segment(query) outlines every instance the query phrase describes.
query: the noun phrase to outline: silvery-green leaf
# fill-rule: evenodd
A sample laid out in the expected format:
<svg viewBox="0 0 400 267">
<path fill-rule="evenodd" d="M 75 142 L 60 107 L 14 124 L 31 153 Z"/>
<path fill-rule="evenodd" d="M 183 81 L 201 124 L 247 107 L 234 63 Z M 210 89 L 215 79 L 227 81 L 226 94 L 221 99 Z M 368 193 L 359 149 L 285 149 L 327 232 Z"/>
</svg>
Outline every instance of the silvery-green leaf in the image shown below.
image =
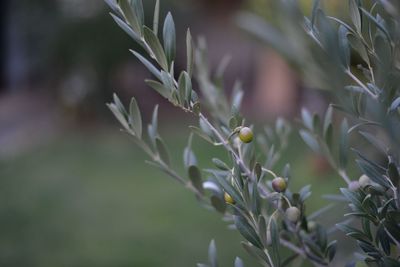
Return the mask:
<svg viewBox="0 0 400 267">
<path fill-rule="evenodd" d="M 132 98 L 130 104 L 130 117 L 132 121 L 130 122 L 134 131 L 139 139 L 141 139 L 142 135 L 142 122 L 141 113 L 136 100 L 135 98 Z"/>
<path fill-rule="evenodd" d="M 260 215 L 258 219 L 258 234 L 262 243 L 263 243 L 264 247 L 267 247 L 269 242 L 268 241 L 267 230 L 267 226 L 265 218 L 263 215 Z"/>
<path fill-rule="evenodd" d="M 155 6 L 154 10 L 153 23 L 153 31 L 156 36 L 158 35 L 159 22 L 160 12 L 160 0 L 157 0 Z"/>
<path fill-rule="evenodd" d="M 259 162 L 256 162 L 255 166 L 254 164 L 254 174 L 256 175 L 257 179 L 260 179 L 262 175 L 262 167 L 260 163 Z"/>
<path fill-rule="evenodd" d="M 353 48 L 355 52 L 357 52 L 364 61 L 368 64 L 370 64 L 370 62 L 367 50 L 365 46 L 358 37 L 353 35 L 354 34 L 348 34 L 347 36 L 350 44 Z"/>
<path fill-rule="evenodd" d="M 312 123 L 314 131 L 318 134 L 320 131 L 321 125 L 321 121 L 319 115 L 316 113 L 314 113 L 312 119 Z"/>
<path fill-rule="evenodd" d="M 237 256 L 234 263 L 234 267 L 245 267 L 243 261 L 238 257 Z"/>
<path fill-rule="evenodd" d="M 244 94 L 241 82 L 237 81 L 236 81 L 233 89 L 232 96 L 232 110 L 240 111 L 243 98 Z"/>
<path fill-rule="evenodd" d="M 158 105 L 156 105 L 153 112 L 152 117 L 152 121 L 150 125 L 148 125 L 148 134 L 154 148 L 156 147 L 156 138 L 158 135 Z"/>
<path fill-rule="evenodd" d="M 392 103 L 390 107 L 390 111 L 392 112 L 397 110 L 400 106 L 400 97 L 399 97 L 395 99 Z"/>
<path fill-rule="evenodd" d="M 243 237 L 253 245 L 261 249 L 263 246 L 260 240 L 259 239 L 257 234 L 252 227 L 243 217 L 239 216 L 234 216 L 234 220 L 235 224 L 236 227 Z"/>
<path fill-rule="evenodd" d="M 358 33 L 361 33 L 362 31 L 362 23 L 361 16 L 357 0 L 349 0 L 349 5 L 350 17 L 352 21 L 355 26 Z"/>
<path fill-rule="evenodd" d="M 307 109 L 303 108 L 301 111 L 301 114 L 304 125 L 310 130 L 313 131 L 313 119 L 310 113 Z"/>
<path fill-rule="evenodd" d="M 189 77 L 192 77 L 193 72 L 194 58 L 194 51 L 192 38 L 190 30 L 188 28 L 186 36 L 186 46 L 187 52 L 186 50 L 187 60 L 187 71 L 189 75 Z"/>
<path fill-rule="evenodd" d="M 270 223 L 271 241 L 272 241 L 271 245 L 272 255 L 273 261 L 275 266 L 280 266 L 279 243 L 280 245 L 279 235 L 279 231 L 278 227 L 274 218 L 272 218 Z"/>
<path fill-rule="evenodd" d="M 346 169 L 346 168 L 348 161 L 348 136 L 348 132 L 349 128 L 348 123 L 346 119 L 345 118 L 342 122 L 341 127 L 341 132 L 339 142 L 339 166 L 342 170 Z"/>
<path fill-rule="evenodd" d="M 344 68 L 349 68 L 350 64 L 350 49 L 348 39 L 347 37 L 348 31 L 343 25 L 340 25 L 339 28 L 338 32 L 339 46 L 339 50 L 342 62 L 342 64 L 346 67 Z"/>
<path fill-rule="evenodd" d="M 146 84 L 149 86 L 162 96 L 167 99 L 170 99 L 171 97 L 171 92 L 169 88 L 167 88 L 162 84 L 156 81 L 150 80 L 145 80 Z"/>
<path fill-rule="evenodd" d="M 145 26 L 144 25 L 143 31 L 144 29 L 144 38 L 151 50 L 153 52 L 156 59 L 160 66 L 166 71 L 168 71 L 168 62 L 162 46 L 158 38 L 154 33 L 152 30 Z"/>
<path fill-rule="evenodd" d="M 388 149 L 387 145 L 380 139 L 379 139 L 374 135 L 367 132 L 362 131 L 358 132 L 370 143 L 376 148 L 382 152 L 384 154 L 386 154 L 387 153 Z"/>
<path fill-rule="evenodd" d="M 183 105 L 186 103 L 190 103 L 191 98 L 192 88 L 191 80 L 187 72 L 183 71 L 180 76 L 178 80 L 179 95 L 182 106 Z"/>
<path fill-rule="evenodd" d="M 194 133 L 203 139 L 212 144 L 214 143 L 212 139 L 199 128 L 194 126 L 189 126 L 189 127 L 193 133 Z"/>
<path fill-rule="evenodd" d="M 189 167 L 188 171 L 189 177 L 191 181 L 193 186 L 200 192 L 202 193 L 204 192 L 202 179 L 200 170 L 195 166 L 193 165 Z"/>
<path fill-rule="evenodd" d="M 209 260 L 210 264 L 211 267 L 218 267 L 217 255 L 217 251 L 216 247 L 215 242 L 216 241 L 212 240 L 209 246 L 208 255 Z"/>
<path fill-rule="evenodd" d="M 229 171 L 230 169 L 227 165 L 226 163 L 221 160 L 217 158 L 213 158 L 212 161 L 217 168 L 221 170 L 224 170 Z"/>
<path fill-rule="evenodd" d="M 170 74 L 170 73 L 163 71 L 161 71 L 161 80 L 165 87 L 172 91 L 173 94 L 176 90 L 174 84 L 173 78 Z"/>
<path fill-rule="evenodd" d="M 259 261 L 263 266 L 267 263 L 269 264 L 269 260 L 268 258 L 262 250 L 246 242 L 242 242 L 241 244 L 246 251 L 248 253 Z"/>
<path fill-rule="evenodd" d="M 328 258 L 329 262 L 331 262 L 334 258 L 336 254 L 337 246 L 337 241 L 335 240 L 331 242 L 330 242 L 327 247 L 326 251 L 326 255 Z"/>
<path fill-rule="evenodd" d="M 232 58 L 230 55 L 225 55 L 220 62 L 217 68 L 215 73 L 215 77 L 218 79 L 222 79 L 227 68 Z"/>
<path fill-rule="evenodd" d="M 131 1 L 131 5 L 134 10 L 140 24 L 140 25 L 144 25 L 144 12 L 142 0 L 129 0 Z"/>
<path fill-rule="evenodd" d="M 187 168 L 190 166 L 197 165 L 197 161 L 196 157 L 194 153 L 190 147 L 186 147 L 184 150 L 184 163 Z"/>
<path fill-rule="evenodd" d="M 360 11 L 378 28 L 383 32 L 388 40 L 391 40 L 391 37 L 389 33 L 382 23 L 381 23 L 370 13 L 362 7 L 360 7 Z"/>
<path fill-rule="evenodd" d="M 167 149 L 163 141 L 160 137 L 156 137 L 156 147 L 159 155 L 161 159 L 165 164 L 170 165 L 170 157 Z"/>
<path fill-rule="evenodd" d="M 324 134 L 325 136 L 328 129 L 329 125 L 333 124 L 332 123 L 333 111 L 333 109 L 330 105 L 326 112 L 324 120 L 324 124 L 323 128 Z"/>
<path fill-rule="evenodd" d="M 171 13 L 168 13 L 165 19 L 164 24 L 163 32 L 164 48 L 168 63 L 174 61 L 176 52 L 176 35 L 175 24 L 172 16 Z"/>
<path fill-rule="evenodd" d="M 188 143 L 184 150 L 184 155 L 183 159 L 185 167 L 188 168 L 191 166 L 196 166 L 197 164 L 197 159 L 193 151 L 192 152 L 192 147 L 193 133 L 189 134 Z"/>
<path fill-rule="evenodd" d="M 122 15 L 121 10 L 119 7 L 117 2 L 115 1 L 117 0 L 104 0 L 107 5 L 120 17 L 123 17 L 123 13 Z"/>
<path fill-rule="evenodd" d="M 160 106 L 156 105 L 153 111 L 152 117 L 152 121 L 151 122 L 153 127 L 156 131 L 157 133 L 158 131 L 158 111 L 159 107 Z"/>
<path fill-rule="evenodd" d="M 117 119 L 125 129 L 129 130 L 130 127 L 129 126 L 128 121 L 127 121 L 125 116 L 123 115 L 115 104 L 109 104 L 107 105 Z"/>
<path fill-rule="evenodd" d="M 131 0 L 120 0 L 119 3 L 127 22 L 129 23 L 132 28 L 137 34 L 137 35 L 142 36 L 142 30 L 143 24 L 141 20 L 140 11 L 140 7 L 139 6 L 135 6 L 136 2 L 142 2 L 140 1 L 132 0 L 132 6 L 131 4 Z"/>
<path fill-rule="evenodd" d="M 193 88 L 192 87 L 192 82 L 190 76 L 187 72 L 183 72 L 185 77 L 185 97 L 188 103 L 189 104 L 190 104 L 192 97 Z"/>
<path fill-rule="evenodd" d="M 126 111 L 125 107 L 124 106 L 117 95 L 117 94 L 114 93 L 113 96 L 114 103 L 115 105 L 121 113 L 125 116 L 129 115 L 128 114 Z"/>
<path fill-rule="evenodd" d="M 314 152 L 319 153 L 320 151 L 320 147 L 318 142 L 313 135 L 308 132 L 304 130 L 300 130 L 300 132 L 299 132 L 301 136 L 304 141 Z"/>
<path fill-rule="evenodd" d="M 227 205 L 226 205 L 225 201 L 221 198 L 215 195 L 212 195 L 210 199 L 212 206 L 219 212 L 223 214 L 225 213 Z"/>
<path fill-rule="evenodd" d="M 311 26 L 313 29 L 316 22 L 317 16 L 317 12 L 319 8 L 319 6 L 320 0 L 313 0 L 312 12 L 311 21 Z"/>
</svg>

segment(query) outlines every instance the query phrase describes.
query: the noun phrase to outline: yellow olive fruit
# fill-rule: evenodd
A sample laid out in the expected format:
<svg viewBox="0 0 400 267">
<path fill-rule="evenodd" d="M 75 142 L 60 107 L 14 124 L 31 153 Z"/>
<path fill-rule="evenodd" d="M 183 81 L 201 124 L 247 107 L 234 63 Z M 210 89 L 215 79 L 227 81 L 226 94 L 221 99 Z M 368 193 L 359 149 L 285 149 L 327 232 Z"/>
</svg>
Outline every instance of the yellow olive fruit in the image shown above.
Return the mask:
<svg viewBox="0 0 400 267">
<path fill-rule="evenodd" d="M 234 204 L 235 202 L 233 198 L 227 193 L 225 191 L 224 195 L 224 199 L 226 203 L 230 204 Z"/>
<path fill-rule="evenodd" d="M 281 177 L 276 177 L 278 178 L 273 179 L 272 184 L 273 189 L 277 192 L 280 193 L 285 191 L 287 187 L 287 184 L 285 179 Z"/>
<path fill-rule="evenodd" d="M 242 127 L 239 133 L 239 136 L 240 140 L 244 143 L 248 143 L 252 142 L 253 138 L 254 137 L 253 132 L 250 128 L 246 127 Z"/>
<path fill-rule="evenodd" d="M 299 221 L 301 214 L 300 210 L 296 207 L 290 207 L 285 211 L 285 215 L 286 219 L 293 223 L 295 223 Z"/>
</svg>

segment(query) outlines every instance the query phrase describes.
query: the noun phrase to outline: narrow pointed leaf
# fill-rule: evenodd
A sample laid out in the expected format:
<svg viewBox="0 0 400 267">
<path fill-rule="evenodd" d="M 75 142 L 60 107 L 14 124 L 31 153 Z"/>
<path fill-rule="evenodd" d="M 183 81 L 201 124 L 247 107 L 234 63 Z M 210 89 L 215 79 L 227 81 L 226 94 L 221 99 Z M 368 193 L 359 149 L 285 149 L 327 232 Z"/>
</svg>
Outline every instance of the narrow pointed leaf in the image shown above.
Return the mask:
<svg viewBox="0 0 400 267">
<path fill-rule="evenodd" d="M 188 171 L 189 177 L 193 185 L 198 191 L 202 193 L 204 192 L 202 179 L 200 170 L 195 166 L 193 165 L 189 167 Z"/>
<path fill-rule="evenodd" d="M 251 226 L 243 217 L 239 216 L 234 216 L 234 220 L 236 227 L 243 237 L 248 241 L 255 246 L 259 248 L 263 248 L 262 244 L 253 228 Z"/>
<path fill-rule="evenodd" d="M 141 139 L 142 135 L 142 122 L 141 113 L 136 100 L 135 98 L 132 98 L 130 104 L 130 116 L 132 121 L 130 122 L 138 138 Z"/>
<path fill-rule="evenodd" d="M 237 256 L 234 263 L 234 267 L 244 267 L 244 264 L 242 260 L 238 257 Z"/>
<path fill-rule="evenodd" d="M 167 149 L 163 141 L 160 137 L 156 137 L 156 144 L 157 150 L 161 159 L 162 159 L 165 164 L 170 165 L 170 157 Z"/>
<path fill-rule="evenodd" d="M 346 168 L 348 161 L 348 132 L 349 128 L 347 120 L 346 119 L 342 121 L 341 128 L 341 132 L 339 142 L 339 165 L 342 170 L 346 169 Z"/>
<path fill-rule="evenodd" d="M 215 242 L 216 241 L 212 240 L 209 246 L 208 256 L 210 264 L 211 267 L 218 267 L 217 255 L 217 251 L 216 247 Z"/>
<path fill-rule="evenodd" d="M 164 48 L 168 63 L 169 62 L 170 63 L 175 60 L 176 50 L 176 33 L 175 24 L 172 16 L 171 13 L 168 13 L 165 19 L 164 24 L 163 32 Z"/>
<path fill-rule="evenodd" d="M 154 33 L 152 30 L 145 26 L 144 29 L 144 37 L 152 52 L 153 52 L 156 59 L 160 66 L 166 71 L 168 71 L 168 62 L 162 46 L 158 38 Z"/>
<path fill-rule="evenodd" d="M 362 25 L 361 16 L 358 4 L 357 5 L 357 0 L 349 0 L 349 5 L 350 17 L 352 21 L 355 26 L 358 33 L 361 33 L 362 31 Z"/>
<path fill-rule="evenodd" d="M 167 99 L 170 99 L 171 97 L 171 91 L 170 89 L 166 87 L 162 84 L 156 81 L 150 80 L 145 80 L 146 84 L 149 86 L 162 96 Z"/>
<path fill-rule="evenodd" d="M 134 6 L 134 3 L 138 1 L 132 0 L 132 6 L 130 0 L 120 0 L 119 3 L 127 22 L 128 22 L 137 35 L 141 36 L 142 34 L 142 28 L 143 24 L 140 17 L 137 13 L 136 6 Z"/>
<path fill-rule="evenodd" d="M 190 78 L 193 74 L 194 56 L 194 51 L 192 38 L 190 30 L 188 28 L 186 36 L 186 46 L 187 52 L 186 50 L 187 60 L 187 68 L 186 68 Z"/>
<path fill-rule="evenodd" d="M 153 22 L 153 31 L 156 36 L 158 35 L 159 22 L 160 10 L 160 0 L 157 0 L 156 3 L 154 11 Z"/>
</svg>

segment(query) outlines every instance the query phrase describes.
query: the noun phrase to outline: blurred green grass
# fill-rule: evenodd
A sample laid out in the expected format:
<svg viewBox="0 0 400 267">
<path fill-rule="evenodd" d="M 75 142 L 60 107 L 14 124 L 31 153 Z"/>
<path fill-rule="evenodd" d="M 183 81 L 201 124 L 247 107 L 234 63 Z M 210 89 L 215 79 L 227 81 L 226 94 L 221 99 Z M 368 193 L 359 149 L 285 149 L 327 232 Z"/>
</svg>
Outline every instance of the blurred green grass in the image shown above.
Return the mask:
<svg viewBox="0 0 400 267">
<path fill-rule="evenodd" d="M 234 231 L 229 230 L 218 214 L 201 208 L 194 197 L 177 183 L 144 163 L 145 158 L 141 152 L 125 135 L 116 130 L 96 131 L 85 132 L 67 132 L 42 146 L 11 160 L 0 162 L 0 266 L 83 266 L 150 266 L 192 266 L 207 259 L 207 247 L 212 237 L 216 240 L 219 251 L 221 266 L 231 266 L 236 254 L 254 266 L 240 247 L 241 237 Z M 284 159 L 292 163 L 294 188 L 298 189 L 303 185 L 312 182 L 317 190 L 309 202 L 310 212 L 327 203 L 319 198 L 322 193 L 338 193 L 333 191 L 340 181 L 331 174 L 325 174 L 323 178 L 317 177 L 308 163 L 308 150 L 295 137 Z M 176 166 L 180 166 L 187 130 L 165 129 L 165 138 L 171 151 Z M 194 148 L 201 164 L 209 164 L 210 158 L 219 155 L 223 157 L 223 150 L 211 149 L 200 141 L 196 141 Z"/>
</svg>

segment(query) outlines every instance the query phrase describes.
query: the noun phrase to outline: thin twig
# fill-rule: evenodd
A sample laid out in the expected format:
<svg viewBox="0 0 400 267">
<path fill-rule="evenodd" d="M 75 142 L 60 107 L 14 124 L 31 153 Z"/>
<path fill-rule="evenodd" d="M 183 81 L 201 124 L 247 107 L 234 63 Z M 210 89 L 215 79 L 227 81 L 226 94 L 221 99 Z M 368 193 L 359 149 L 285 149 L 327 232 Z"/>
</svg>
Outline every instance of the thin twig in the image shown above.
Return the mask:
<svg viewBox="0 0 400 267">
<path fill-rule="evenodd" d="M 374 93 L 363 83 L 348 69 L 344 72 L 354 81 L 367 93 L 374 99 L 376 99 L 379 97 Z"/>
</svg>

